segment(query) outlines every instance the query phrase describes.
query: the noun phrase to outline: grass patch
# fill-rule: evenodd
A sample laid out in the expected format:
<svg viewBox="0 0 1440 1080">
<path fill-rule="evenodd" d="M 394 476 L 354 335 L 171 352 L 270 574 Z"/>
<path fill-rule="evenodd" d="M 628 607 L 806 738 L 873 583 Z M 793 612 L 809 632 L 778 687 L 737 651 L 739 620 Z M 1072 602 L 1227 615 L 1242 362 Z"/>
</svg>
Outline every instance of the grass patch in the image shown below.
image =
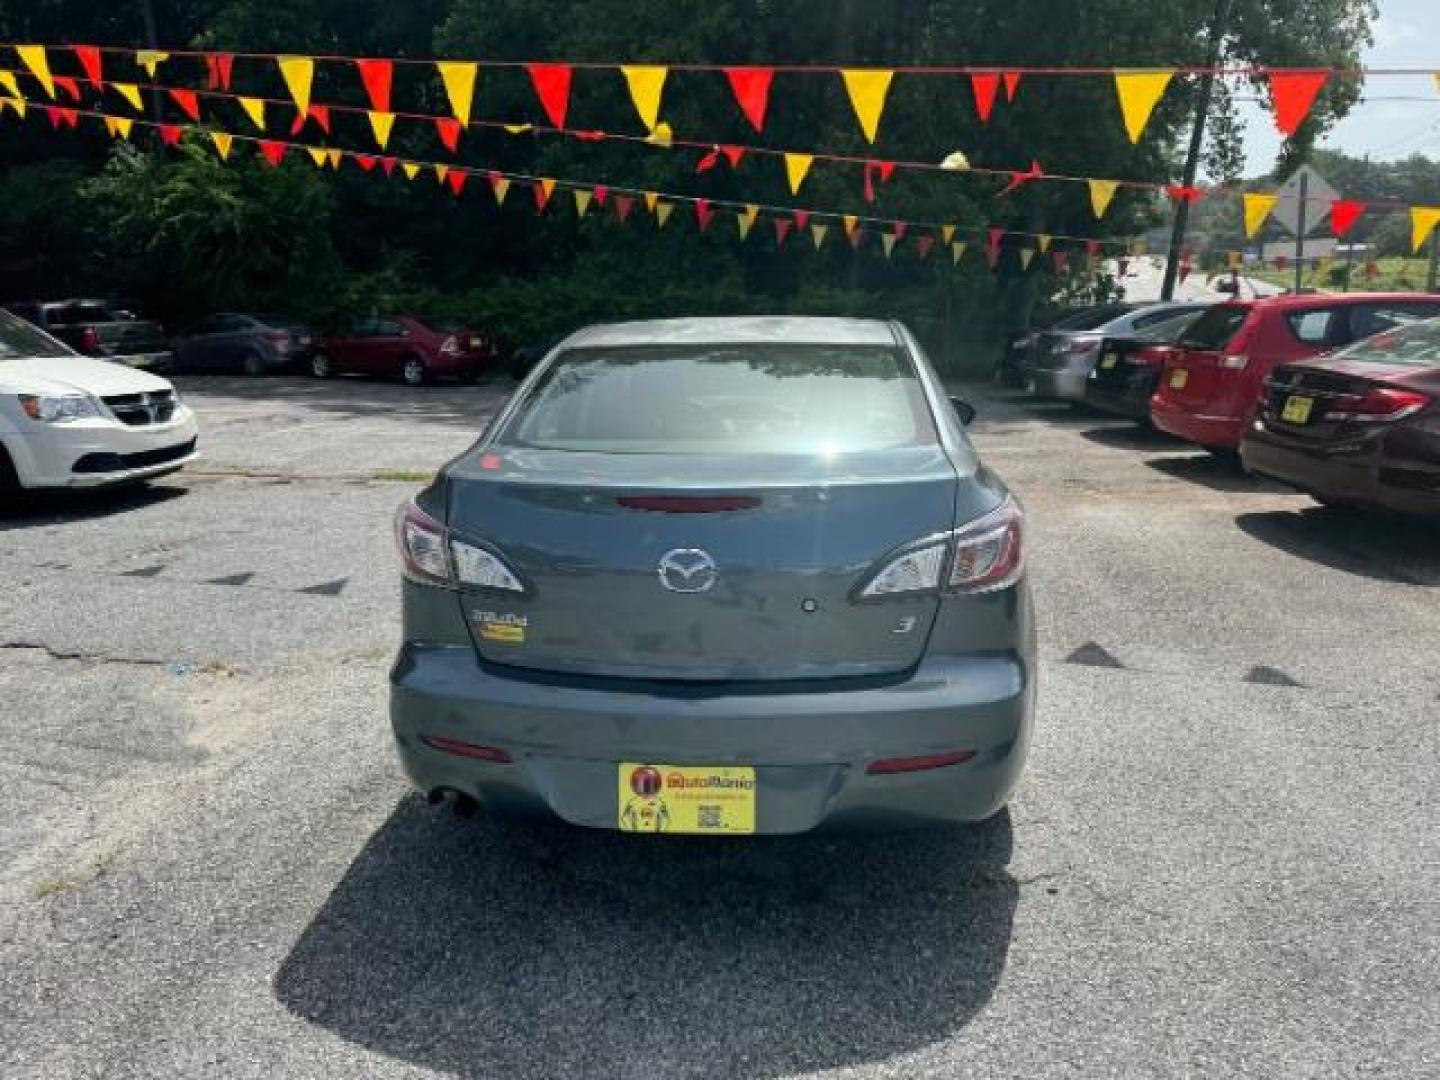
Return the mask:
<svg viewBox="0 0 1440 1080">
<path fill-rule="evenodd" d="M 382 481 L 416 483 L 428 482 L 434 475 L 433 471 L 401 470 L 380 470 L 372 474 L 373 479 Z"/>
</svg>

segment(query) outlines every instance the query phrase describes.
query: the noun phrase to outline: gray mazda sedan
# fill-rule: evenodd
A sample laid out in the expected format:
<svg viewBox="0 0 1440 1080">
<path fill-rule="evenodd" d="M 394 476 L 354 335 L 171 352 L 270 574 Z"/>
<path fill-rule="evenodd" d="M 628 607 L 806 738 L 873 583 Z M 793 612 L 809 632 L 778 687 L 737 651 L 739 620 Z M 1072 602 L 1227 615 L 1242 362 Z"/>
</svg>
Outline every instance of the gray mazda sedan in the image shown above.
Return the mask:
<svg viewBox="0 0 1440 1080">
<path fill-rule="evenodd" d="M 680 834 L 792 834 L 818 827 L 978 821 L 997 813 L 1019 778 L 1029 741 L 1035 694 L 1035 634 L 1024 564 L 1023 512 L 997 476 L 980 463 L 963 429 L 971 408 L 949 399 L 913 336 L 899 323 L 819 318 L 739 318 L 662 321 L 595 327 L 566 338 L 538 365 L 477 443 L 453 461 L 396 518 L 403 565 L 403 643 L 392 672 L 391 715 L 402 763 L 421 792 L 503 815 L 544 815 L 587 827 Z"/>
</svg>

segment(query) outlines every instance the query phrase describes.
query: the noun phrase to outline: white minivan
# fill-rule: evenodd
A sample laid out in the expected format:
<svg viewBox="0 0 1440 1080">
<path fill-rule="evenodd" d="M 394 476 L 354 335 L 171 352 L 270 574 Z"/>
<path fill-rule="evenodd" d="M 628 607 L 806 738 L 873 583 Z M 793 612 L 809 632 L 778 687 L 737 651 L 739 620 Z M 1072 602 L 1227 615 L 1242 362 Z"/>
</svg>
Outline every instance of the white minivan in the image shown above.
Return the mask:
<svg viewBox="0 0 1440 1080">
<path fill-rule="evenodd" d="M 0 501 L 8 488 L 85 488 L 148 480 L 175 471 L 196 459 L 197 424 L 193 413 L 181 400 L 170 382 L 155 375 L 113 362 L 81 356 L 67 346 L 6 311 L 0 310 Z"/>
</svg>

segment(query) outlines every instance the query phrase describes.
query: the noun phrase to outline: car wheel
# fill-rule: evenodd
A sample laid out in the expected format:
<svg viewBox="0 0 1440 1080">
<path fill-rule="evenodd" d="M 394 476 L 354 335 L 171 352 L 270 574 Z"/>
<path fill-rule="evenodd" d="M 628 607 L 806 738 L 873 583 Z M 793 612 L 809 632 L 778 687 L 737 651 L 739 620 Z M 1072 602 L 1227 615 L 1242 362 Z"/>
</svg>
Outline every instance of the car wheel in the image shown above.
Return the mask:
<svg viewBox="0 0 1440 1080">
<path fill-rule="evenodd" d="M 243 370 L 246 375 L 254 377 L 264 375 L 266 370 L 264 359 L 259 352 L 250 352 L 245 355 L 243 362 Z"/>
<path fill-rule="evenodd" d="M 331 362 L 327 354 L 317 351 L 312 357 L 310 363 L 310 370 L 313 377 L 321 379 L 329 378 L 332 374 Z"/>
<path fill-rule="evenodd" d="M 411 386 L 421 386 L 427 381 L 428 375 L 423 359 L 413 355 L 405 358 L 402 363 L 401 370 L 401 377 L 405 384 Z"/>
</svg>

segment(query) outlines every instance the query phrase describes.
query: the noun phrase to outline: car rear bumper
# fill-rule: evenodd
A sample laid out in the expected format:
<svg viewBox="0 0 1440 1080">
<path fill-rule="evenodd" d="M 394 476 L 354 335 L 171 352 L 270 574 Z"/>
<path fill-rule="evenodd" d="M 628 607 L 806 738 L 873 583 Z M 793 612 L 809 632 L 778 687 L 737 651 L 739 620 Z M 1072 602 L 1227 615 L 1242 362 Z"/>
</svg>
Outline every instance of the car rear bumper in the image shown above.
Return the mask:
<svg viewBox="0 0 1440 1080">
<path fill-rule="evenodd" d="M 909 676 L 856 689 L 723 694 L 700 688 L 630 692 L 576 686 L 482 668 L 470 647 L 405 645 L 392 671 L 391 717 L 400 757 L 413 783 L 426 794 L 449 790 L 472 796 L 500 815 L 551 816 L 585 827 L 618 828 L 620 762 L 707 766 L 753 766 L 756 773 L 756 833 L 802 833 L 819 826 L 855 827 L 984 820 L 1001 808 L 1018 779 L 1028 746 L 1034 703 L 1034 661 L 1017 655 L 928 660 Z M 877 759 L 939 754 L 973 750 L 975 757 L 960 764 L 909 773 L 869 775 L 865 767 Z M 456 756 L 429 746 L 423 737 L 449 739 L 503 751 L 512 761 L 503 764 Z"/>
<path fill-rule="evenodd" d="M 1425 469 L 1408 468 L 1385 457 L 1381 440 L 1375 438 L 1343 444 L 1306 444 L 1266 428 L 1251 430 L 1241 445 L 1241 456 L 1247 470 L 1329 501 L 1375 507 L 1412 515 L 1440 518 L 1440 467 Z M 1394 481 L 1402 476 L 1407 482 L 1403 484 Z"/>
<path fill-rule="evenodd" d="M 1087 403 L 1100 410 L 1137 420 L 1150 420 L 1150 398 L 1153 392 L 1152 386 L 1131 390 L 1120 388 L 1109 388 L 1091 379 L 1086 388 L 1085 399 Z"/>
<path fill-rule="evenodd" d="M 1239 445 L 1244 431 L 1244 420 L 1235 417 L 1207 415 L 1190 411 L 1171 402 L 1162 395 L 1155 395 L 1150 401 L 1150 416 L 1156 428 L 1203 447 L 1225 450 L 1235 450 Z"/>
<path fill-rule="evenodd" d="M 1036 396 L 1075 401 L 1084 401 L 1086 397 L 1086 385 L 1088 381 L 1088 372 L 1082 371 L 1035 368 L 1031 376 L 1032 391 Z"/>
</svg>

